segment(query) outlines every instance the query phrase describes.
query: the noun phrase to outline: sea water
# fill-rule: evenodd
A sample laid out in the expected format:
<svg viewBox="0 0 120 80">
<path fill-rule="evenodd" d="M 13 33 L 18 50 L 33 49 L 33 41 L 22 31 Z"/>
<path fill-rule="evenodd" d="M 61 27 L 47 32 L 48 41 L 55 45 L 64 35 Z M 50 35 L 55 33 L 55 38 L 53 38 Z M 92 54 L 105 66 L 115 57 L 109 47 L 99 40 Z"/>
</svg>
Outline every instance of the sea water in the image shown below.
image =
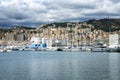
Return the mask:
<svg viewBox="0 0 120 80">
<path fill-rule="evenodd" d="M 111 53 L 103 52 L 105 53 L 97 52 L 51 52 L 33 51 L 20 51 L 16 52 L 12 52 L 4 53 L 0 53 L 0 80 L 120 80 L 120 54 L 118 53 Z"/>
</svg>

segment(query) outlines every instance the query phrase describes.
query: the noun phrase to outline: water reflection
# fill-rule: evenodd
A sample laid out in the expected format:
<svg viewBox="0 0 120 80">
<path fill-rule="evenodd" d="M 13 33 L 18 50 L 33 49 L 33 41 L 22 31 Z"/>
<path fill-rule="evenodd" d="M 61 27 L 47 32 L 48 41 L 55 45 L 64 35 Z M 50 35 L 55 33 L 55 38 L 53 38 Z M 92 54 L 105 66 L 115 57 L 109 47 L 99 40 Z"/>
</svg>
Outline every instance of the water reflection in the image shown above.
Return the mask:
<svg viewBox="0 0 120 80">
<path fill-rule="evenodd" d="M 100 53 L 76 53 L 52 53 L 45 53 L 39 52 L 31 53 L 27 52 L 29 53 L 24 53 L 16 54 L 18 53 L 12 54 L 0 54 L 0 80 L 120 80 L 120 76 L 119 78 L 120 73 L 119 73 L 120 71 L 119 66 L 120 66 L 119 62 L 120 60 L 119 58 L 120 54 L 116 54 Z"/>
<path fill-rule="evenodd" d="M 79 76 L 79 61 L 77 60 L 73 60 L 67 59 L 61 60 L 63 59 L 57 60 L 54 59 L 50 60 L 40 60 L 38 61 L 37 59 L 37 61 L 33 59 L 31 62 L 31 73 L 30 71 L 31 75 L 31 78 L 34 79 L 38 78 L 44 80 L 48 80 L 46 79 L 51 80 L 76 80 Z"/>
<path fill-rule="evenodd" d="M 115 53 L 113 54 L 109 54 L 109 64 L 110 76 L 112 80 L 119 80 L 119 68 L 118 64 L 119 64 L 118 60 L 119 58 L 119 54 Z"/>
<path fill-rule="evenodd" d="M 109 62 L 109 59 L 108 54 L 77 54 L 73 55 L 69 54 L 65 55 L 67 54 L 56 55 L 57 54 L 53 55 L 45 55 L 41 57 L 38 59 L 34 59 L 34 58 L 30 60 L 31 64 L 30 63 L 31 67 L 31 70 L 30 68 L 31 72 L 30 71 L 31 75 L 32 80 L 33 79 L 50 80 L 79 80 L 77 79 L 83 80 L 81 79 L 86 80 L 96 80 L 103 79 L 110 80 L 109 75 L 109 67 L 108 69 L 109 65 L 108 66 Z M 53 57 L 54 55 L 54 59 Z"/>
</svg>

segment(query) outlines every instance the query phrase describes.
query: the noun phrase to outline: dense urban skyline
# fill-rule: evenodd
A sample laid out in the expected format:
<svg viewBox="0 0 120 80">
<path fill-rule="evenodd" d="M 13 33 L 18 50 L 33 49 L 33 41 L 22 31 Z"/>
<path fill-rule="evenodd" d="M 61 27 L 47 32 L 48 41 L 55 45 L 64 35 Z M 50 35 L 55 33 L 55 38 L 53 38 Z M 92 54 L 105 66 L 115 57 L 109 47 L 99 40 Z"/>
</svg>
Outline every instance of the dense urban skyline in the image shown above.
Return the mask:
<svg viewBox="0 0 120 80">
<path fill-rule="evenodd" d="M 120 1 L 118 0 L 0 0 L 0 27 L 10 26 L 19 25 L 23 25 L 28 26 L 37 27 L 42 23 L 58 22 L 65 21 L 79 21 L 91 19 L 96 18 L 98 19 L 108 17 L 106 16 L 110 16 L 112 18 L 119 18 L 120 16 L 119 12 L 120 10 L 119 5 L 120 7 Z"/>
</svg>

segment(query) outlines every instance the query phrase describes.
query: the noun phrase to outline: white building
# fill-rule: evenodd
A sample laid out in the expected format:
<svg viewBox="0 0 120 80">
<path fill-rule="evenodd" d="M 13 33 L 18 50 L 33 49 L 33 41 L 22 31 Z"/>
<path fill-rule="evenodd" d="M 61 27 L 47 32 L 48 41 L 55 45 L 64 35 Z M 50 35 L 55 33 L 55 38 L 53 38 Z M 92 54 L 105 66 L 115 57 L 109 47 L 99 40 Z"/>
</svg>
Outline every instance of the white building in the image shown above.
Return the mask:
<svg viewBox="0 0 120 80">
<path fill-rule="evenodd" d="M 43 40 L 39 37 L 37 37 L 33 36 L 31 39 L 31 43 L 33 43 L 40 44 L 42 41 Z"/>
<path fill-rule="evenodd" d="M 109 48 L 112 48 L 119 47 L 120 43 L 120 35 L 116 34 L 113 34 L 109 35 Z"/>
</svg>

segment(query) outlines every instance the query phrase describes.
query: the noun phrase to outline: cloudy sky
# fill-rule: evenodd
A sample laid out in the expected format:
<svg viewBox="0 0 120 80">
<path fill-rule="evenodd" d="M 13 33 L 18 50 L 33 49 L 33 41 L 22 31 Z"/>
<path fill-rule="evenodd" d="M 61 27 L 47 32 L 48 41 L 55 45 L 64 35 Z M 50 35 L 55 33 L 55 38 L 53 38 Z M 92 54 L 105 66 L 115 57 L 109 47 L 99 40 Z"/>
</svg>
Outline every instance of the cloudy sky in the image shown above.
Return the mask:
<svg viewBox="0 0 120 80">
<path fill-rule="evenodd" d="M 81 21 L 96 18 L 96 19 L 105 18 L 108 16 L 112 18 L 119 18 L 120 16 L 120 1 L 118 0 L 0 0 L 0 27 L 11 26 L 17 25 L 21 25 L 35 27 L 39 27 L 40 24 L 43 23 L 57 22 L 70 21 Z"/>
</svg>

